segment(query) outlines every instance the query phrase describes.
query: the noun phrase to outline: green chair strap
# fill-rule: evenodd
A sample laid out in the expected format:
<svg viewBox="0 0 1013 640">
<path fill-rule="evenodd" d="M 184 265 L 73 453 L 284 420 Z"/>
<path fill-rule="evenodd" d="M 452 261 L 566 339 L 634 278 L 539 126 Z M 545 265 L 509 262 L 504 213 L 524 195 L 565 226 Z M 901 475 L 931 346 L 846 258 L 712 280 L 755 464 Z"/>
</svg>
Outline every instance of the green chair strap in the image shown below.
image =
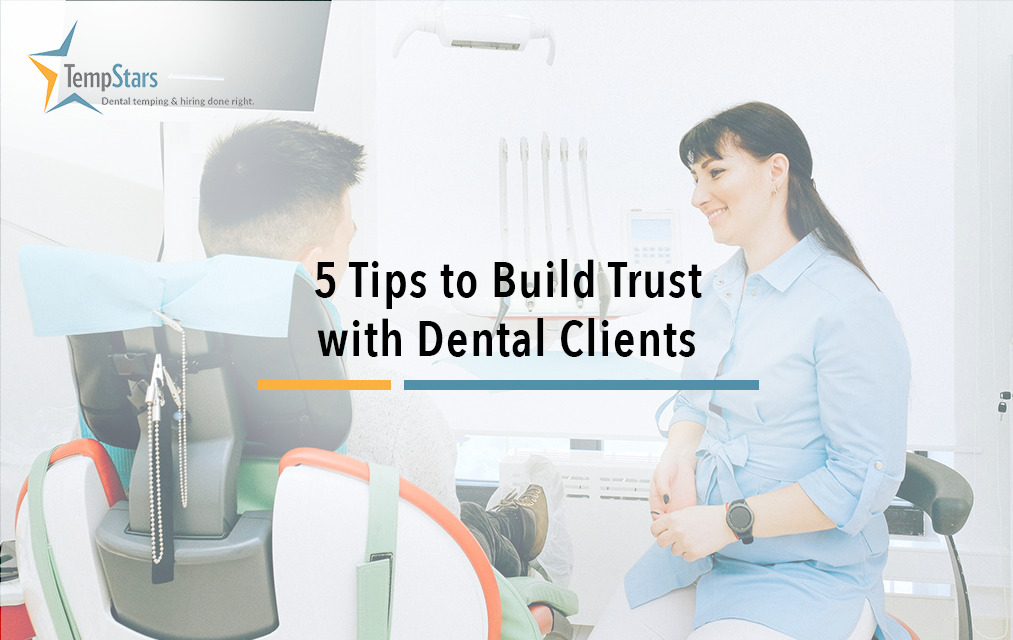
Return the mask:
<svg viewBox="0 0 1013 640">
<path fill-rule="evenodd" d="M 396 468 L 370 463 L 368 528 L 367 537 L 366 562 L 371 562 L 376 554 L 389 554 L 393 556 L 396 546 L 397 523 L 400 477 Z"/>
<path fill-rule="evenodd" d="M 31 528 L 32 550 L 47 609 L 53 622 L 58 640 L 80 640 L 80 635 L 60 578 L 58 569 L 54 561 L 49 541 L 44 511 L 44 479 L 49 467 L 49 460 L 55 448 L 39 455 L 33 464 L 29 475 L 27 496 Z"/>
<path fill-rule="evenodd" d="M 357 567 L 357 640 L 389 640 L 392 617 L 392 591 L 394 575 L 400 478 L 397 469 L 370 463 L 369 506 L 365 562 Z"/>
</svg>

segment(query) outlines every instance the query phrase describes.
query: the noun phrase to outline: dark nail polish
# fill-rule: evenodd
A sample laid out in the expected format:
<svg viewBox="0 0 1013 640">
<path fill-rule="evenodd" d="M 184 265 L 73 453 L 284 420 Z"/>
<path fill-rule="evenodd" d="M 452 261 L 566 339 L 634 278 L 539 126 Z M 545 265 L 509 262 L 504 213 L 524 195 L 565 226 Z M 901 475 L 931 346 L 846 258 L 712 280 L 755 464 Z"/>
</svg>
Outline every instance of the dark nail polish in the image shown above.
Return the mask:
<svg viewBox="0 0 1013 640">
<path fill-rule="evenodd" d="M 664 494 L 663 496 L 663 500 L 665 504 L 668 504 L 670 500 L 670 498 L 668 494 Z"/>
</svg>

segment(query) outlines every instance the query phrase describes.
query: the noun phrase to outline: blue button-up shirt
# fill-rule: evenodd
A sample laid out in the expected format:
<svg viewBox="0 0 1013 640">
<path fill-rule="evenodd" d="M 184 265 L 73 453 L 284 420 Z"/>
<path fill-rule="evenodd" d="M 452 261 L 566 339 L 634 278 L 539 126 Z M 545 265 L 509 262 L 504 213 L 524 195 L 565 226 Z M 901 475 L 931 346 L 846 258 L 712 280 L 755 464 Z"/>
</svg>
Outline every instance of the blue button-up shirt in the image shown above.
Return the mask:
<svg viewBox="0 0 1013 640">
<path fill-rule="evenodd" d="M 837 525 L 837 529 L 754 540 L 749 546 L 737 542 L 706 558 L 690 564 L 655 546 L 628 573 L 625 587 L 632 607 L 697 581 L 697 610 L 694 627 L 725 617 L 752 620 L 799 639 L 846 638 L 856 625 L 865 600 L 869 600 L 880 626 L 877 638 L 906 638 L 906 633 L 884 613 L 882 572 L 889 543 L 884 513 L 904 474 L 910 363 L 903 335 L 888 300 L 861 271 L 824 247 L 812 233 L 765 268 L 748 276 L 742 251 L 704 279 L 701 297 L 694 304 L 692 324 L 697 352 L 685 361 L 682 375 L 688 379 L 758 379 L 760 391 L 683 391 L 674 397 L 671 423 L 686 419 L 706 426 L 697 454 L 696 484 L 699 504 L 717 504 L 768 492 L 797 482 L 820 509 Z"/>
</svg>

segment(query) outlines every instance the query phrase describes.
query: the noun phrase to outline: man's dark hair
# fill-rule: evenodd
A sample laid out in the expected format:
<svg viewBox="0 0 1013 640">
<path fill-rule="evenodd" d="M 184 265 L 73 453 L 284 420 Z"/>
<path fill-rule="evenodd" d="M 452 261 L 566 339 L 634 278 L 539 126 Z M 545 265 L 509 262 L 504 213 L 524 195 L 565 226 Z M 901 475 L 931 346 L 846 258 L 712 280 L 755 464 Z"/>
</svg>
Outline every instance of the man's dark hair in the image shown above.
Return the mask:
<svg viewBox="0 0 1013 640">
<path fill-rule="evenodd" d="M 230 253 L 292 260 L 308 245 L 331 237 L 338 225 L 337 207 L 348 188 L 358 183 L 364 155 L 362 146 L 306 122 L 268 120 L 242 126 L 213 145 L 206 160 L 200 187 L 199 230 L 207 255 Z"/>
</svg>

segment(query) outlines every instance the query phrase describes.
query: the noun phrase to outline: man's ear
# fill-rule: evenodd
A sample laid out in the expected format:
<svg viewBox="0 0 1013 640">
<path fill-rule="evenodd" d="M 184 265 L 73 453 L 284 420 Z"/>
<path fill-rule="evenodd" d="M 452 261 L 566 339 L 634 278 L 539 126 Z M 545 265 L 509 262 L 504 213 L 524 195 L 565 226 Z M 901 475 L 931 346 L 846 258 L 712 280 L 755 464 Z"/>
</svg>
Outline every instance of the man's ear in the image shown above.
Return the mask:
<svg viewBox="0 0 1013 640">
<path fill-rule="evenodd" d="M 298 262 L 302 263 L 306 270 L 311 274 L 316 274 L 318 269 L 317 264 L 323 252 L 323 246 L 312 244 L 307 246 L 300 252 L 296 258 Z"/>
</svg>

